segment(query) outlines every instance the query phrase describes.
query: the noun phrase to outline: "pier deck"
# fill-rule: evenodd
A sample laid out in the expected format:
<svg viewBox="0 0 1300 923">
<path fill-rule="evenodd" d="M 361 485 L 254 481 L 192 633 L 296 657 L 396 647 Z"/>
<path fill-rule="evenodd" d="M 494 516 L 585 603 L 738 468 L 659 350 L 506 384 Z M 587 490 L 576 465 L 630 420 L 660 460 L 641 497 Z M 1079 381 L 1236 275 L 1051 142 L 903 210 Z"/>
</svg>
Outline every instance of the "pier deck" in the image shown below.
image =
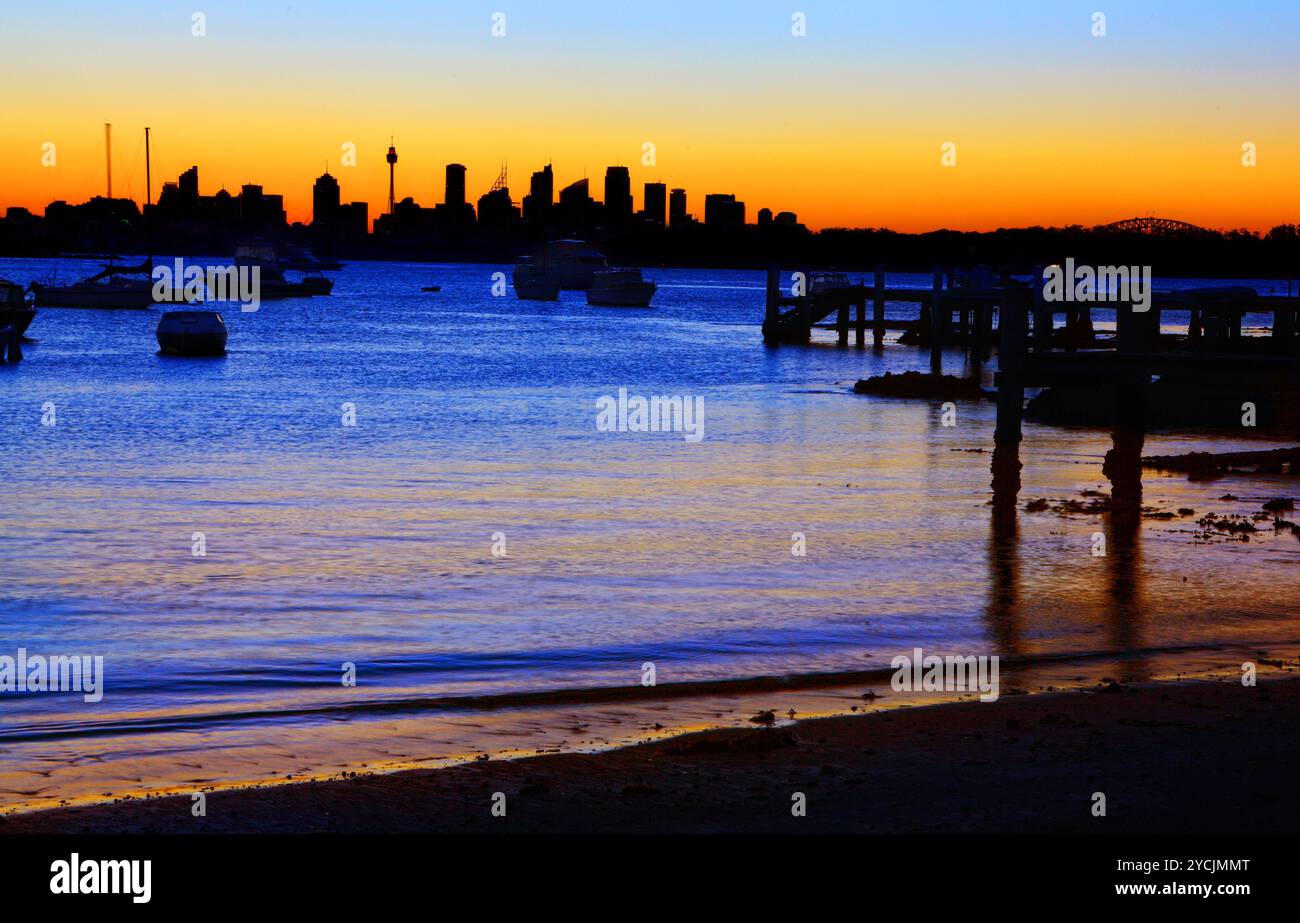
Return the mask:
<svg viewBox="0 0 1300 923">
<path fill-rule="evenodd" d="M 1143 425 L 1142 390 L 1155 377 L 1168 375 L 1218 377 L 1267 371 L 1282 374 L 1282 384 L 1300 388 L 1300 295 L 1265 295 L 1243 286 L 1152 292 L 1146 308 L 1124 301 L 1045 301 L 1041 270 L 1032 275 L 1040 284 L 1004 277 L 993 283 L 985 272 L 983 285 L 953 285 L 956 274 L 935 266 L 931 289 L 887 287 L 884 267 L 876 267 L 871 283 L 804 272 L 804 281 L 812 280 L 809 294 L 781 294 L 779 270 L 769 268 L 763 334 L 767 344 L 807 343 L 812 329 L 833 316 L 840 346 L 846 346 L 852 329 L 857 347 L 865 346 L 868 302 L 873 306 L 870 322 L 875 349 L 882 347 L 885 330 L 905 330 L 914 344 L 929 347 L 932 369 L 939 370 L 945 345 L 965 345 L 976 370 L 998 348 L 996 442 L 1017 444 L 1021 438 L 1025 389 L 1072 384 L 1121 384 L 1126 427 Z M 888 302 L 918 304 L 917 320 L 886 323 L 883 310 Z M 1187 335 L 1161 334 L 1161 318 L 1168 311 L 1188 311 Z M 1093 312 L 1097 308 L 1115 312 L 1115 334 L 1102 340 L 1093 329 Z M 1247 336 L 1243 324 L 1247 314 L 1268 317 L 1267 336 Z"/>
</svg>

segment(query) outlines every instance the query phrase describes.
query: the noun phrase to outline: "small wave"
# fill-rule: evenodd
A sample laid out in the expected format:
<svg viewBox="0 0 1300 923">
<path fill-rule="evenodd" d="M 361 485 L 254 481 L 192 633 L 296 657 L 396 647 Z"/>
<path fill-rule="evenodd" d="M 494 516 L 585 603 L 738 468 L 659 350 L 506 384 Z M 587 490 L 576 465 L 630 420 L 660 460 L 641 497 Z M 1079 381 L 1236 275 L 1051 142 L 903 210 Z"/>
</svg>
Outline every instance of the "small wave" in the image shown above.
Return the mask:
<svg viewBox="0 0 1300 923">
<path fill-rule="evenodd" d="M 630 685 L 569 688 L 474 695 L 421 696 L 288 708 L 215 711 L 209 713 L 115 719 L 101 722 L 47 723 L 0 731 L 0 744 L 120 735 L 178 732 L 249 723 L 291 723 L 438 712 L 479 712 L 540 707 L 666 701 L 680 698 L 802 690 L 882 683 L 892 676 L 894 668 L 881 666 L 857 670 L 815 672 L 687 681 L 650 686 Z M 1179 645 L 1081 652 L 1063 652 L 1022 657 L 1002 657 L 1001 666 L 1012 669 L 1108 659 L 1122 661 L 1204 652 L 1231 651 L 1232 645 Z M 1300 638 L 1274 642 L 1287 645 L 1300 645 Z"/>
</svg>

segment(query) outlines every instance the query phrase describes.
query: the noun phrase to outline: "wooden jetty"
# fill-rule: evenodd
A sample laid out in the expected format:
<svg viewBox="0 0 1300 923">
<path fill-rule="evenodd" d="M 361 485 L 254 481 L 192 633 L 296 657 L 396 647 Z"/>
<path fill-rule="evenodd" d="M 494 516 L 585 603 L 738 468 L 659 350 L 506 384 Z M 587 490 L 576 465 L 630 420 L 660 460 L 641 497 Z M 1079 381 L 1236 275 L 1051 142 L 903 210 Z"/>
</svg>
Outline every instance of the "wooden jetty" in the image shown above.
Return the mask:
<svg viewBox="0 0 1300 923">
<path fill-rule="evenodd" d="M 808 341 L 812 328 L 834 313 L 841 345 L 847 345 L 850 326 L 855 332 L 856 346 L 864 347 L 867 324 L 866 305 L 872 303 L 871 329 L 875 346 L 882 346 L 885 329 L 885 302 L 890 301 L 915 303 L 921 306 L 921 317 L 927 317 L 932 296 L 929 291 L 914 289 L 886 289 L 884 268 L 877 266 L 871 286 L 862 281 L 851 282 L 845 275 L 804 271 L 805 293 L 786 296 L 780 292 L 780 269 L 771 266 L 767 272 L 766 309 L 762 332 L 767 343 L 802 343 Z"/>
<path fill-rule="evenodd" d="M 884 266 L 877 266 L 869 285 L 865 279 L 854 282 L 842 274 L 809 272 L 803 274 L 807 293 L 783 295 L 780 289 L 780 269 L 773 267 L 768 269 L 763 334 L 766 343 L 807 343 L 813 329 L 834 314 L 839 346 L 847 346 L 851 329 L 856 347 L 865 347 L 868 302 L 872 307 L 870 324 L 874 349 L 882 348 L 886 329 L 904 329 L 916 345 L 930 348 L 932 363 L 937 365 L 946 345 L 967 345 L 977 363 L 987 358 L 994 344 L 994 312 L 1006 297 L 1007 287 L 989 278 L 963 278 L 961 274 L 934 267 L 930 289 L 886 287 Z M 919 317 L 914 323 L 888 324 L 884 316 L 887 302 L 917 304 Z"/>
<path fill-rule="evenodd" d="M 919 317 L 907 326 L 914 344 L 929 349 L 932 369 L 939 370 L 944 346 L 964 345 L 976 370 L 996 346 L 998 353 L 996 442 L 1020 442 L 1026 389 L 1069 384 L 1119 384 L 1121 412 L 1131 426 L 1141 424 L 1143 391 L 1155 375 L 1214 375 L 1271 368 L 1295 376 L 1300 387 L 1300 296 L 1264 296 L 1245 286 L 1153 292 L 1147 310 L 1125 301 L 1046 301 L 1041 267 L 1025 281 L 1004 277 L 993 281 L 989 273 L 965 275 L 935 266 L 930 289 L 887 287 L 885 269 L 877 265 L 870 280 L 850 281 L 844 274 L 804 272 L 805 293 L 782 295 L 779 268 L 768 268 L 763 336 L 767 344 L 808 343 L 813 328 L 833 316 L 839 346 L 847 346 L 851 328 L 857 348 L 865 347 L 868 302 L 872 305 L 870 324 L 875 349 L 882 348 L 886 328 L 886 302 L 916 303 Z M 1189 312 L 1188 334 L 1173 336 L 1160 334 L 1161 315 L 1174 309 Z M 1113 337 L 1099 338 L 1093 330 L 1093 309 L 1114 310 L 1117 330 Z M 1271 317 L 1267 336 L 1243 336 L 1243 316 L 1258 313 Z"/>
<path fill-rule="evenodd" d="M 1139 432 L 1145 427 L 1145 390 L 1155 376 L 1214 378 L 1244 373 L 1281 372 L 1284 381 L 1300 389 L 1300 344 L 1296 321 L 1300 299 L 1293 296 L 1262 296 L 1249 289 L 1218 289 L 1155 293 L 1147 311 L 1125 302 L 1076 303 L 1071 309 L 1089 314 L 1095 306 L 1116 311 L 1116 333 L 1108 348 L 1080 348 L 1072 342 L 1063 348 L 1053 335 L 1055 315 L 1060 312 L 1061 303 L 1043 303 L 1041 286 L 1020 285 L 1018 295 L 1008 298 L 999 318 L 998 372 L 995 376 L 998 398 L 996 441 L 1007 443 L 1021 441 L 1025 389 L 1067 385 L 1118 385 L 1116 423 Z M 1188 310 L 1190 319 L 1188 335 L 1177 338 L 1160 334 L 1161 315 L 1168 310 Z M 1268 336 L 1242 336 L 1242 317 L 1249 313 L 1271 315 Z"/>
</svg>

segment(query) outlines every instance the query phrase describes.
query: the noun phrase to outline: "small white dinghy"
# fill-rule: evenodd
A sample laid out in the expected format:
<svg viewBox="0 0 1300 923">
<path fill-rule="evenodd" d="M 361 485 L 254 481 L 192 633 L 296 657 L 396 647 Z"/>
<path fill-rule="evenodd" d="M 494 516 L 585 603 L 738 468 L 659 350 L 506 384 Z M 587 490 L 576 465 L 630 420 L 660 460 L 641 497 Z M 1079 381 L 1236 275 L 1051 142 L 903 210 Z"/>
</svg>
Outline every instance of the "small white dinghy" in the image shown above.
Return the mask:
<svg viewBox="0 0 1300 923">
<path fill-rule="evenodd" d="M 162 352 L 169 355 L 190 356 L 220 356 L 226 354 L 227 330 L 220 312 L 213 311 L 184 310 L 164 313 L 157 327 L 156 336 Z"/>
</svg>

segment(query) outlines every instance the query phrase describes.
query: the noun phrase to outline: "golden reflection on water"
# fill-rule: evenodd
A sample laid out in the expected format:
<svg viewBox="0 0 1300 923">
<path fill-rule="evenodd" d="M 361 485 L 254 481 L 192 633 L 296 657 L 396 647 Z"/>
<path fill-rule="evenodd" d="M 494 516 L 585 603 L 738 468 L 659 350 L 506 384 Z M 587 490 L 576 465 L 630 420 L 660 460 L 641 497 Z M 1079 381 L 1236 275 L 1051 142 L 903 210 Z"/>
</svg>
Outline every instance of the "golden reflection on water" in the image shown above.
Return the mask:
<svg viewBox="0 0 1300 923">
<path fill-rule="evenodd" d="M 1260 535 L 1254 543 L 1197 544 L 1187 520 L 1144 520 L 1141 506 L 1247 512 L 1284 485 L 1249 483 L 1236 507 L 1217 499 L 1224 487 L 1159 476 L 1132 482 L 1132 461 L 1145 446 L 1129 434 L 1029 432 L 1020 449 L 986 451 L 987 419 L 965 429 L 941 427 L 934 407 L 898 402 L 853 403 L 833 394 L 798 411 L 808 441 L 787 441 L 791 411 L 740 407 L 748 437 L 697 446 L 620 444 L 557 446 L 522 460 L 380 456 L 362 466 L 326 455 L 278 457 L 272 470 L 242 470 L 239 457 L 213 458 L 208 465 L 106 466 L 60 484 L 57 505 L 21 497 L 14 521 L 42 550 L 15 572 L 11 590 L 38 599 L 57 595 L 97 601 L 103 636 L 151 649 L 160 664 L 193 651 L 216 653 L 234 669 L 274 657 L 326 665 L 368 654 L 481 650 L 544 655 L 552 649 L 629 646 L 646 652 L 599 672 L 571 674 L 542 660 L 483 682 L 456 676 L 411 686 L 391 677 L 346 692 L 354 700 L 519 689 L 555 672 L 558 681 L 628 684 L 665 639 L 697 640 L 701 653 L 664 661 L 665 677 L 677 680 L 880 666 L 912 646 L 1015 657 L 1111 651 L 1106 675 L 1129 680 L 1169 671 L 1176 656 L 1143 654 L 1147 648 L 1261 646 L 1297 637 L 1300 587 L 1291 579 L 1299 545 L 1289 536 Z M 368 770 L 440 765 L 480 755 L 515 756 L 560 749 L 598 749 L 703 727 L 744 723 L 760 707 L 807 716 L 862 709 L 859 689 L 645 701 L 617 707 L 517 709 L 449 715 L 321 717 L 299 723 L 250 721 L 182 730 L 14 744 L 0 764 L 0 806 L 24 807 Z M 122 713 L 134 719 L 184 719 L 235 706 L 257 712 L 338 702 L 337 685 L 266 690 L 239 687 L 140 704 Z M 1024 512 L 1029 497 L 1066 498 L 1106 487 L 1114 507 L 1101 516 Z M 1065 684 L 1099 669 L 1027 669 L 1017 682 Z M 208 557 L 189 557 L 190 534 L 199 522 L 207 536 Z M 494 561 L 488 538 L 498 528 L 509 533 L 509 555 Z M 765 443 L 752 425 L 770 416 L 783 439 Z M 808 536 L 807 558 L 789 554 L 794 531 Z M 1204 654 L 1188 668 L 1224 667 L 1224 657 Z M 1106 556 L 1090 553 L 1098 530 L 1105 535 Z M 716 653 L 730 641 L 738 650 L 730 661 Z M 109 710 L 68 720 L 108 720 Z"/>
</svg>

